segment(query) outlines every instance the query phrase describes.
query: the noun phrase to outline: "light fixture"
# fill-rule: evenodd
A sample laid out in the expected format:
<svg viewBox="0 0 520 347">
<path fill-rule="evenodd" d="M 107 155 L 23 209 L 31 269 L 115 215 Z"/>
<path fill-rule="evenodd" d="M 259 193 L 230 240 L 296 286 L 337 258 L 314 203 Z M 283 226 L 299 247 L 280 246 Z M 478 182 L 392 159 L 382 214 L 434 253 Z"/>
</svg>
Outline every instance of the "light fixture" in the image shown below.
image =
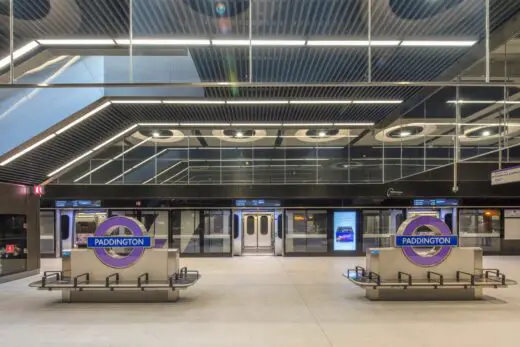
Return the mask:
<svg viewBox="0 0 520 347">
<path fill-rule="evenodd" d="M 55 137 L 56 137 L 56 134 L 52 133 L 54 134 L 49 135 L 41 140 L 37 142 L 17 153 L 8 158 L 0 163 L 0 166 L 4 166 L 22 156 L 27 153 L 36 148 Z"/>
<path fill-rule="evenodd" d="M 237 131 L 235 135 L 235 137 L 241 138 L 245 135 L 240 131 Z"/>
<path fill-rule="evenodd" d="M 84 115 L 73 121 L 57 131 L 56 132 L 58 135 L 66 131 L 71 128 L 87 119 L 105 108 L 111 104 L 111 103 L 112 102 L 108 101 L 88 112 Z"/>
<path fill-rule="evenodd" d="M 351 104 L 353 100 L 290 100 L 289 103 L 292 104 Z"/>
<path fill-rule="evenodd" d="M 193 104 L 197 105 L 212 104 L 225 104 L 225 100 L 163 100 L 163 103 L 168 104 Z"/>
<path fill-rule="evenodd" d="M 163 149 L 163 150 L 145 159 L 137 164 L 126 170 L 122 173 L 111 180 L 108 181 L 104 184 L 109 184 L 113 182 L 119 178 L 122 177 L 129 172 L 137 168 L 145 163 L 162 154 L 168 150 L 169 149 Z"/>
<path fill-rule="evenodd" d="M 287 100 L 228 100 L 227 103 L 228 104 L 270 104 L 268 105 L 274 104 L 287 104 L 290 102 Z"/>
<path fill-rule="evenodd" d="M 371 41 L 365 40 L 308 40 L 307 43 L 308 46 L 346 46 L 356 47 L 379 46 L 398 46 L 401 41 L 397 40 L 375 40 Z"/>
<path fill-rule="evenodd" d="M 324 131 L 320 131 L 319 134 L 320 137 L 325 137 L 326 136 L 326 132 Z"/>
<path fill-rule="evenodd" d="M 180 125 L 179 123 L 138 123 L 137 125 L 145 127 L 176 127 Z"/>
<path fill-rule="evenodd" d="M 13 52 L 12 57 L 13 55 L 13 60 L 17 61 L 16 60 L 34 49 L 40 45 L 35 41 L 34 41 L 29 42 L 29 43 L 14 51 Z M 9 65 L 11 61 L 11 55 L 9 55 L 0 60 L 0 69 Z"/>
<path fill-rule="evenodd" d="M 210 45 L 210 39 L 132 39 L 132 45 L 165 45 L 186 46 L 206 46 Z M 116 44 L 127 45 L 131 44 L 129 39 L 116 39 Z"/>
<path fill-rule="evenodd" d="M 424 47 L 470 47 L 474 45 L 477 41 L 457 41 L 427 40 L 404 40 L 401 42 L 401 46 Z"/>
<path fill-rule="evenodd" d="M 250 40 L 242 39 L 212 39 L 212 44 L 216 46 L 249 46 L 250 44 Z"/>
<path fill-rule="evenodd" d="M 154 131 L 152 135 L 155 139 L 156 138 L 160 137 L 160 133 L 156 131 L 155 132 Z"/>
<path fill-rule="evenodd" d="M 406 137 L 411 135 L 411 132 L 409 131 L 404 130 L 400 132 L 399 135 L 401 137 Z"/>
<path fill-rule="evenodd" d="M 363 127 L 368 126 L 372 126 L 375 124 L 372 122 L 356 122 L 352 123 L 335 123 L 332 125 L 337 126 L 344 126 L 351 127 L 349 126 L 356 127 L 356 126 Z"/>
<path fill-rule="evenodd" d="M 404 101 L 400 100 L 353 100 L 352 103 L 355 104 L 400 104 Z"/>
<path fill-rule="evenodd" d="M 117 104 L 159 104 L 163 102 L 160 100 L 112 100 L 112 103 Z"/>
<path fill-rule="evenodd" d="M 73 181 L 75 182 L 75 183 L 81 180 L 91 174 L 97 171 L 103 167 L 118 159 L 124 155 L 138 147 L 151 139 L 151 137 L 148 137 L 148 138 L 142 141 L 128 149 L 118 154 L 108 161 L 98 166 L 80 177 Z M 94 152 L 94 151 L 95 150 L 91 151 Z"/>
<path fill-rule="evenodd" d="M 305 40 L 251 40 L 251 44 L 254 46 L 304 46 L 306 42 Z"/>
<path fill-rule="evenodd" d="M 146 184 L 150 182 L 156 178 L 171 170 L 176 167 L 182 163 L 184 162 L 182 161 L 178 161 L 178 162 L 171 166 L 165 169 L 158 174 L 147 180 L 142 183 L 142 184 Z"/>
<path fill-rule="evenodd" d="M 114 40 L 110 39 L 44 39 L 36 41 L 42 45 L 115 45 Z"/>
<path fill-rule="evenodd" d="M 283 126 L 286 127 L 328 127 L 333 126 L 333 123 L 284 123 Z"/>
<path fill-rule="evenodd" d="M 105 141 L 99 145 L 93 148 L 93 151 L 96 151 L 104 147 L 110 143 L 115 140 L 134 129 L 139 125 L 137 124 L 135 124 L 121 132 L 116 135 Z"/>
<path fill-rule="evenodd" d="M 492 133 L 488 130 L 486 130 L 482 132 L 482 136 L 490 136 L 491 134 Z"/>
<path fill-rule="evenodd" d="M 502 100 L 496 101 L 498 100 L 465 100 L 459 99 L 457 103 L 457 100 L 448 100 L 447 103 L 450 104 L 501 104 L 520 104 L 520 101 L 512 100 L 505 100 L 507 101 Z"/>
<path fill-rule="evenodd" d="M 52 172 L 47 175 L 49 177 L 51 177 L 63 170 L 69 167 L 75 163 L 79 161 L 89 155 L 93 153 L 93 152 L 94 151 L 90 150 L 88 151 L 76 158 L 64 165 Z"/>
<path fill-rule="evenodd" d="M 231 126 L 231 123 L 180 123 L 180 126 L 185 127 L 227 127 Z"/>
<path fill-rule="evenodd" d="M 282 123 L 231 123 L 231 126 L 234 127 L 281 127 L 282 125 Z"/>
</svg>

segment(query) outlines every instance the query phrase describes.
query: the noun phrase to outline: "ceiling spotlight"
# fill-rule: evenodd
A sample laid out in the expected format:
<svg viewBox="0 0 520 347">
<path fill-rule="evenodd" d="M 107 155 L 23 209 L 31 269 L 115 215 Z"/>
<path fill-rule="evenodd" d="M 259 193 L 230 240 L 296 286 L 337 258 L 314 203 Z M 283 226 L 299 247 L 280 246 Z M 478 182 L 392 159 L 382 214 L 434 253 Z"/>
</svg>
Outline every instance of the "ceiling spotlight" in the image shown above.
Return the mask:
<svg viewBox="0 0 520 347">
<path fill-rule="evenodd" d="M 490 136 L 491 134 L 492 133 L 488 130 L 486 130 L 482 132 L 482 136 Z"/>
<path fill-rule="evenodd" d="M 409 131 L 401 131 L 399 134 L 400 137 L 407 137 L 411 135 L 411 132 Z"/>
<path fill-rule="evenodd" d="M 160 137 L 160 133 L 156 131 L 152 133 L 152 135 L 155 139 L 156 138 Z"/>
<path fill-rule="evenodd" d="M 326 136 L 326 132 L 324 131 L 320 131 L 319 134 L 320 137 L 325 137 Z"/>
<path fill-rule="evenodd" d="M 235 136 L 238 138 L 242 138 L 244 134 L 240 131 L 237 131 Z"/>
</svg>

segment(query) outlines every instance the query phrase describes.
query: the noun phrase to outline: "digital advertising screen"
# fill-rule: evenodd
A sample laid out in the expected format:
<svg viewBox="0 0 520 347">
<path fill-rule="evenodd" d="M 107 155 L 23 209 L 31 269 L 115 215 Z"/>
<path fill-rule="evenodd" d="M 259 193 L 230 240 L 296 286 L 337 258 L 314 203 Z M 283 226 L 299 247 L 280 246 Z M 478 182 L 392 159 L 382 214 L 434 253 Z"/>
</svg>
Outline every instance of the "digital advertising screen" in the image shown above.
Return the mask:
<svg viewBox="0 0 520 347">
<path fill-rule="evenodd" d="M 334 251 L 356 251 L 356 228 L 357 212 L 334 212 Z"/>
</svg>

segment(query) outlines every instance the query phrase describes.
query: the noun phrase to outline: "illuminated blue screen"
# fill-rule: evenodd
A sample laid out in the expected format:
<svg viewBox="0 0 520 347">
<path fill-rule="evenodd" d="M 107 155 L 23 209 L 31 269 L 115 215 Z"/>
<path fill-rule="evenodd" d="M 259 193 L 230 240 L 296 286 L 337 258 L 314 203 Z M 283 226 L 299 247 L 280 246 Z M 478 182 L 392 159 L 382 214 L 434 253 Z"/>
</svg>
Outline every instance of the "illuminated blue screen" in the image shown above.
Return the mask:
<svg viewBox="0 0 520 347">
<path fill-rule="evenodd" d="M 334 251 L 356 251 L 356 228 L 357 212 L 334 212 Z"/>
</svg>

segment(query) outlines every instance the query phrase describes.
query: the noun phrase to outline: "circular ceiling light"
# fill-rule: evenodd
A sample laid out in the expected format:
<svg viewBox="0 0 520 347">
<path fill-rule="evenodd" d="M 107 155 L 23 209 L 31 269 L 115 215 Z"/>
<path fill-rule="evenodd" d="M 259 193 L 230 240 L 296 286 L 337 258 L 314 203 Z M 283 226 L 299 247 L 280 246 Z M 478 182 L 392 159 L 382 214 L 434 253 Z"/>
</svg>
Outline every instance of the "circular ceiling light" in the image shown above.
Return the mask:
<svg viewBox="0 0 520 347">
<path fill-rule="evenodd" d="M 151 137 L 148 142 L 155 143 L 173 143 L 181 141 L 186 138 L 185 137 L 184 133 L 178 130 L 174 129 L 140 129 L 135 133 L 131 136 L 140 140 L 145 140 Z"/>
<path fill-rule="evenodd" d="M 382 130 L 375 135 L 376 140 L 383 142 L 396 142 L 407 141 L 422 138 L 431 134 L 438 128 L 434 125 L 426 124 L 408 123 L 410 124 L 406 124 L 395 126 Z"/>
<path fill-rule="evenodd" d="M 345 170 L 358 168 L 363 167 L 363 164 L 360 162 L 354 161 L 349 162 L 338 162 L 331 165 L 332 168 L 336 170 Z"/>
<path fill-rule="evenodd" d="M 509 135 L 520 132 L 520 126 L 514 125 L 503 126 L 493 125 L 485 125 L 483 126 L 479 126 L 466 129 L 463 134 L 459 138 L 461 142 L 476 142 L 480 141 L 493 140 L 501 136 L 505 135 Z"/>
<path fill-rule="evenodd" d="M 227 129 L 223 130 L 213 130 L 212 135 L 220 139 L 228 142 L 243 143 L 250 142 L 254 142 L 264 138 L 267 135 L 265 130 L 253 129 L 246 130 L 240 129 Z"/>
<path fill-rule="evenodd" d="M 351 132 L 347 129 L 300 129 L 295 133 L 295 137 L 299 140 L 303 142 L 310 142 L 315 143 L 328 142 L 348 137 Z"/>
</svg>

